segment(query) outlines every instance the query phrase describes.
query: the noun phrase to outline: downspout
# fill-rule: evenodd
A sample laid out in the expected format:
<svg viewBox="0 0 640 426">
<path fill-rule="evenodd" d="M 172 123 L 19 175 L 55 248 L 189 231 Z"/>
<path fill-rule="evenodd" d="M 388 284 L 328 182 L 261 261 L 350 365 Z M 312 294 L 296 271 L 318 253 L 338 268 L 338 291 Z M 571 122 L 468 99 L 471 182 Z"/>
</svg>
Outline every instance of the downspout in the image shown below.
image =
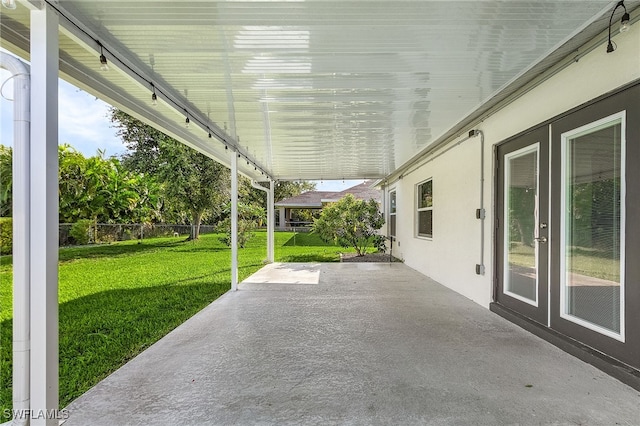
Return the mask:
<svg viewBox="0 0 640 426">
<path fill-rule="evenodd" d="M 471 130 L 468 136 L 480 136 L 480 152 L 481 150 L 480 159 L 480 207 L 476 213 L 476 217 L 481 220 L 480 239 L 480 263 L 476 267 L 476 274 L 481 275 L 485 274 L 484 256 L 485 244 L 485 222 L 486 212 L 484 206 L 484 154 L 485 156 L 484 147 L 484 140 L 485 142 L 484 133 L 480 130 Z"/>
<path fill-rule="evenodd" d="M 475 271 L 477 275 L 484 275 L 485 273 L 484 255 L 485 245 L 485 222 L 486 212 L 484 206 L 484 141 L 485 143 L 484 133 L 480 130 L 476 129 L 469 131 L 468 135 L 464 137 L 460 140 L 442 151 L 423 161 L 418 162 L 414 167 L 405 172 L 400 175 L 399 180 L 417 170 L 421 167 L 433 161 L 461 144 L 476 136 L 480 136 L 480 208 L 476 209 L 476 218 L 480 220 L 481 225 L 480 234 L 480 263 L 475 265 Z"/>
<path fill-rule="evenodd" d="M 30 239 L 28 222 L 30 205 L 28 192 L 30 169 L 30 67 L 20 60 L 4 52 L 0 52 L 0 67 L 10 71 L 14 80 L 14 131 L 12 177 L 13 181 L 13 302 L 13 407 L 14 413 L 21 413 L 13 419 L 13 425 L 29 425 L 30 393 L 30 281 L 29 271 L 30 269 L 29 244 Z"/>
<path fill-rule="evenodd" d="M 273 242 L 275 225 L 274 221 L 275 219 L 273 197 L 274 181 L 270 181 L 270 188 L 267 188 L 259 184 L 259 183 L 252 179 L 251 182 L 252 187 L 265 192 L 267 195 L 267 257 L 266 259 L 267 263 L 272 263 L 274 260 L 274 240 Z"/>
</svg>

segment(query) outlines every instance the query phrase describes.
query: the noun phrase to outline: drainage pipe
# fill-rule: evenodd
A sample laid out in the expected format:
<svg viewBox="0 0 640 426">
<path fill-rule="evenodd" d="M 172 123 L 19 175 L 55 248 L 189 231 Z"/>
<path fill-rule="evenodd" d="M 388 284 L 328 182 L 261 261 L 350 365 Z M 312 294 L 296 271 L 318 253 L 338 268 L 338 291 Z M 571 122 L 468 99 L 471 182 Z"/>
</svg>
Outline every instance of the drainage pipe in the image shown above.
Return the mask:
<svg viewBox="0 0 640 426">
<path fill-rule="evenodd" d="M 270 187 L 268 188 L 264 187 L 254 180 L 252 178 L 251 183 L 252 187 L 260 190 L 266 192 L 267 196 L 267 260 L 266 258 L 267 263 L 272 263 L 274 260 L 274 236 L 275 222 L 274 205 L 274 188 L 275 182 L 270 180 Z"/>
<path fill-rule="evenodd" d="M 480 262 L 476 269 L 476 273 L 479 275 L 484 275 L 485 273 L 484 257 L 485 243 L 485 222 L 486 212 L 484 206 L 484 180 L 485 182 L 484 173 L 484 154 L 485 156 L 484 145 L 485 140 L 484 133 L 480 130 L 472 130 L 474 136 L 480 135 L 480 207 L 476 216 L 481 221 L 480 244 Z"/>
<path fill-rule="evenodd" d="M 21 414 L 13 417 L 13 425 L 28 425 L 30 401 L 30 247 L 30 230 L 28 221 L 30 206 L 29 196 L 30 174 L 30 67 L 17 58 L 4 52 L 0 52 L 0 67 L 11 71 L 14 82 L 14 129 L 12 174 L 13 188 L 12 220 L 13 224 L 13 411 Z"/>
<path fill-rule="evenodd" d="M 476 211 L 476 218 L 480 220 L 481 225 L 480 234 L 480 263 L 475 265 L 475 270 L 477 275 L 485 275 L 484 257 L 485 245 L 485 221 L 486 213 L 484 205 L 484 183 L 485 179 L 484 174 L 484 148 L 485 142 L 484 133 L 480 130 L 475 129 L 470 131 L 467 135 L 460 140 L 434 155 L 419 163 L 407 171 L 402 173 L 398 178 L 401 179 L 425 165 L 433 161 L 461 144 L 476 136 L 480 136 L 480 207 Z"/>
</svg>

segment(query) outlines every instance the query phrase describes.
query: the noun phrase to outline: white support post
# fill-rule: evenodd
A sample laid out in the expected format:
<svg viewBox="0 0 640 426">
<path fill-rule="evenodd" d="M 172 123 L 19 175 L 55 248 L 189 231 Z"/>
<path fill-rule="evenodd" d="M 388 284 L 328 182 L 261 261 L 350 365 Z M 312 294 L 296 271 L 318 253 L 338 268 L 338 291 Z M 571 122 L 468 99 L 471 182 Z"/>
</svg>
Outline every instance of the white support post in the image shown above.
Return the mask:
<svg viewBox="0 0 640 426">
<path fill-rule="evenodd" d="M 58 426 L 59 383 L 58 373 L 58 76 L 59 46 L 58 39 L 59 23 L 57 14 L 46 4 L 41 9 L 31 11 L 30 57 L 31 61 L 31 92 L 30 209 L 29 220 L 30 226 L 31 334 L 31 358 L 30 367 L 31 413 L 37 414 L 31 421 L 32 426 Z"/>
<path fill-rule="evenodd" d="M 232 150 L 231 165 L 231 291 L 237 291 L 238 281 L 238 184 L 237 161 L 237 153 Z"/>
<path fill-rule="evenodd" d="M 279 207 L 279 228 L 280 230 L 284 230 L 286 226 L 285 209 L 285 207 Z"/>
<path fill-rule="evenodd" d="M 275 218 L 274 197 L 274 193 L 275 181 L 270 179 L 269 186 L 269 190 L 267 193 L 267 262 L 270 263 L 274 262 L 274 240 Z"/>
</svg>

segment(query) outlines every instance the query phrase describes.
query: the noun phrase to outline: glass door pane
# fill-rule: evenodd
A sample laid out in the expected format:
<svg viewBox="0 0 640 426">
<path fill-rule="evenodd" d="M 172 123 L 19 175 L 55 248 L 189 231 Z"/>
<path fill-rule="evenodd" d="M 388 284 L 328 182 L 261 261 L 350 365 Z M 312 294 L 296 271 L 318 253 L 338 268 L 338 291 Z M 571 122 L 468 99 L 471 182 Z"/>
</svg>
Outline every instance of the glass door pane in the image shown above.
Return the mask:
<svg viewBox="0 0 640 426">
<path fill-rule="evenodd" d="M 561 277 L 562 281 L 561 296 L 561 313 L 567 319 L 616 338 L 621 338 L 621 298 L 622 276 L 621 253 L 624 247 L 621 232 L 623 225 L 623 177 L 622 148 L 623 144 L 621 116 L 578 129 L 563 135 L 563 172 L 562 219 L 563 231 L 561 247 Z"/>
<path fill-rule="evenodd" d="M 505 155 L 504 206 L 504 216 L 505 220 L 504 231 L 504 293 L 537 307 L 538 283 L 538 245 L 536 240 L 538 221 L 538 207 L 539 195 L 538 191 L 539 155 L 539 144 L 533 145 Z"/>
</svg>

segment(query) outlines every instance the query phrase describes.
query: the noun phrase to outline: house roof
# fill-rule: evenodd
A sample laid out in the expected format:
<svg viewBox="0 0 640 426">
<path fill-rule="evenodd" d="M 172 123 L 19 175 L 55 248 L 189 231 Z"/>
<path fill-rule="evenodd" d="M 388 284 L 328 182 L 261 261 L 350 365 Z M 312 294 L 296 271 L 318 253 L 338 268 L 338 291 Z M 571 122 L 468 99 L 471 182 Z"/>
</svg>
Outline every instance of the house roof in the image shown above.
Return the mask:
<svg viewBox="0 0 640 426">
<path fill-rule="evenodd" d="M 299 180 L 385 178 L 448 139 L 467 132 L 499 103 L 508 101 L 546 72 L 580 58 L 584 44 L 595 39 L 597 48 L 606 49 L 606 31 L 614 2 L 607 0 L 438 1 L 347 0 L 267 1 L 156 1 L 65 0 L 45 2 L 59 14 L 60 77 L 224 164 L 230 165 L 232 156 L 240 154 L 239 172 L 253 179 Z M 16 10 L 3 9 L 0 15 L 0 45 L 28 61 L 31 22 L 29 8 L 41 7 L 42 1 L 19 0 Z M 640 0 L 625 0 L 626 7 L 633 16 Z M 111 69 L 102 73 L 99 58 L 102 50 Z M 157 94 L 158 105 L 151 104 L 152 90 Z M 185 129 L 185 117 L 192 121 Z"/>
<path fill-rule="evenodd" d="M 381 202 L 382 192 L 372 187 L 373 181 L 368 180 L 360 184 L 342 191 L 307 191 L 297 196 L 288 198 L 274 204 L 277 207 L 305 208 L 321 208 L 324 203 L 337 201 L 348 194 L 352 194 L 357 199 L 365 200 L 374 199 L 379 203 Z"/>
</svg>

